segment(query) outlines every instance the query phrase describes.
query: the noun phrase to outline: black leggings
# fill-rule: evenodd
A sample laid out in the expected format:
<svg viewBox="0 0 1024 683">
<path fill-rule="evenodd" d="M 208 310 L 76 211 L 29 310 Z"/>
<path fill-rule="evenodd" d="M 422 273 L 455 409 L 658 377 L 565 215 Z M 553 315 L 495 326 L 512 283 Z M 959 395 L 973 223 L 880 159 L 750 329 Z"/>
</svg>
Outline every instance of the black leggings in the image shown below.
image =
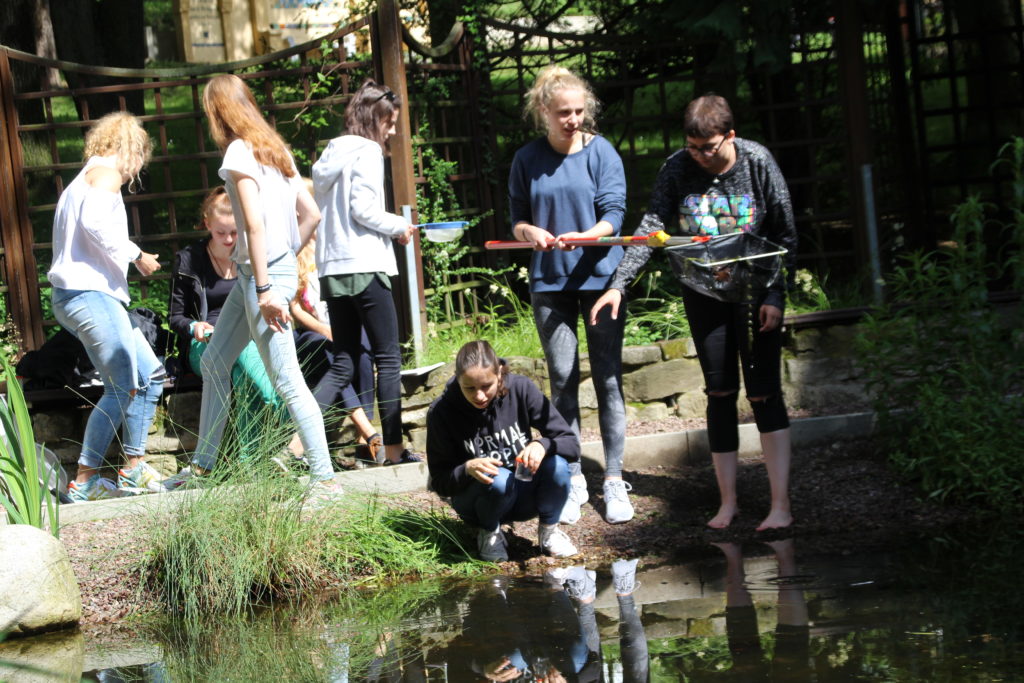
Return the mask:
<svg viewBox="0 0 1024 683">
<path fill-rule="evenodd" d="M 770 399 L 770 411 L 755 411 L 760 431 L 767 432 L 788 427 L 781 392 L 781 356 L 782 336 L 781 325 L 772 331 L 760 333 L 759 312 L 763 296 L 752 305 L 722 302 L 683 287 L 683 301 L 709 397 L 708 420 L 708 434 L 712 452 L 732 452 L 739 446 L 735 404 L 740 386 L 740 368 L 736 362 L 739 356 L 746 396 Z M 756 413 L 767 412 L 767 418 Z"/>
<path fill-rule="evenodd" d="M 331 372 L 337 372 L 337 386 L 343 389 L 351 383 L 354 367 L 353 359 L 358 358 L 362 350 L 361 339 L 362 329 L 366 331 L 377 372 L 376 394 L 384 445 L 402 444 L 403 440 L 401 419 L 401 391 L 400 374 L 401 366 L 397 314 L 391 291 L 375 276 L 364 291 L 352 296 L 326 298 L 331 325 L 335 362 Z"/>
</svg>

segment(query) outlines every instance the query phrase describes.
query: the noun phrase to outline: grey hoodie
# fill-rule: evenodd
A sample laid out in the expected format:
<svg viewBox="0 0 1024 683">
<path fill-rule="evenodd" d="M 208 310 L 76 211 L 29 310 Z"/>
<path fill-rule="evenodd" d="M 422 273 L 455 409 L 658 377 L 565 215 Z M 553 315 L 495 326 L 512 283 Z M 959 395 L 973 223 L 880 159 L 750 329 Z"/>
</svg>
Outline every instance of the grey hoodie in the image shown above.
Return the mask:
<svg viewBox="0 0 1024 683">
<path fill-rule="evenodd" d="M 323 216 L 315 249 L 319 277 L 342 274 L 382 272 L 392 277 L 398 273 L 392 242 L 393 237 L 404 232 L 409 224 L 403 217 L 386 212 L 384 182 L 384 159 L 381 147 L 375 142 L 358 135 L 344 135 L 332 140 L 313 167 L 314 196 Z"/>
</svg>

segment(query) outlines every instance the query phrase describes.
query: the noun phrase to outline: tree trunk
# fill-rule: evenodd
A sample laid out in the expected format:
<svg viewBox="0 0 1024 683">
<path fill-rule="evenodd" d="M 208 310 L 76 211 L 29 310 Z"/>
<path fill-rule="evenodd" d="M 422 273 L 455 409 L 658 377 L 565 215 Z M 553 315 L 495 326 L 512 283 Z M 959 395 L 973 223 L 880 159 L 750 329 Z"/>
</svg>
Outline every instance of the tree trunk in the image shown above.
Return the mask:
<svg viewBox="0 0 1024 683">
<path fill-rule="evenodd" d="M 145 42 L 142 3 L 132 0 L 52 0 L 51 13 L 54 34 L 60 59 L 88 65 L 133 68 L 143 68 L 145 61 Z M 98 93 L 75 97 L 80 118 L 95 119 L 107 113 L 122 109 L 120 101 L 124 97 L 126 110 L 136 114 L 144 114 L 142 92 L 137 91 L 121 95 Z M 71 89 L 87 88 L 128 82 L 122 79 L 68 72 L 65 76 Z"/>
</svg>

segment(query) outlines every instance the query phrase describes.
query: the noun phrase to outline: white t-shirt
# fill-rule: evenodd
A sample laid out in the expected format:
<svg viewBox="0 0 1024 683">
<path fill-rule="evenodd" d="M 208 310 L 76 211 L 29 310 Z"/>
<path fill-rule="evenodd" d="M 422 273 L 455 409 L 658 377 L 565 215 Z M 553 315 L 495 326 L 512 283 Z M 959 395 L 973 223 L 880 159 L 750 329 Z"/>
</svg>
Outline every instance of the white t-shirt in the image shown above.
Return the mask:
<svg viewBox="0 0 1024 683">
<path fill-rule="evenodd" d="M 53 254 L 48 279 L 55 287 L 74 290 L 101 291 L 127 304 L 130 300 L 128 291 L 127 270 L 129 263 L 139 255 L 141 249 L 129 239 L 128 220 L 121 192 L 112 192 L 89 185 L 85 178 L 88 171 L 97 166 L 116 169 L 116 157 L 93 156 L 60 196 L 54 216 L 52 243 Z"/>
<path fill-rule="evenodd" d="M 237 183 L 230 178 L 233 171 L 252 178 L 257 183 L 259 190 L 259 210 L 265 230 L 266 258 L 269 263 L 279 258 L 289 251 L 297 252 L 301 245 L 296 212 L 296 197 L 299 190 L 305 186 L 297 171 L 290 177 L 284 176 L 277 168 L 264 165 L 257 161 L 247 142 L 236 138 L 227 148 L 218 174 L 224 182 L 233 210 L 238 232 L 238 238 L 232 257 L 237 264 L 250 264 L 245 220 L 237 192 Z M 293 171 L 295 166 L 292 159 Z"/>
</svg>

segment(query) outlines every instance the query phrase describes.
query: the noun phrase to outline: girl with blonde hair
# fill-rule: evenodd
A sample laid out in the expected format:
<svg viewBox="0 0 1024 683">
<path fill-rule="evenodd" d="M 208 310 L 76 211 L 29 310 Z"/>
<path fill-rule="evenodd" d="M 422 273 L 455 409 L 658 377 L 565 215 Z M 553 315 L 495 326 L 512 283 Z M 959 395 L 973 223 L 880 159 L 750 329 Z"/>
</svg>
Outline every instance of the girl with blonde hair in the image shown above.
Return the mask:
<svg viewBox="0 0 1024 683">
<path fill-rule="evenodd" d="M 125 111 L 99 118 L 86 134 L 84 152 L 85 166 L 60 196 L 54 216 L 52 264 L 47 276 L 52 286 L 53 313 L 60 324 L 82 342 L 103 383 L 105 391 L 88 417 L 75 480 L 69 484 L 68 495 L 74 503 L 113 496 L 113 484 L 100 476 L 99 469 L 118 428 L 122 431 L 121 444 L 128 466 L 119 471 L 118 487 L 133 492 L 159 489 L 159 474 L 145 462 L 145 442 L 165 380 L 164 368 L 126 310 L 129 301 L 127 266 L 132 263 L 142 275 L 150 275 L 161 267 L 155 254 L 146 253 L 131 241 L 121 186 L 127 184 L 132 192 L 151 153 L 151 141 L 137 119 Z"/>
<path fill-rule="evenodd" d="M 521 147 L 515 155 L 508 182 L 513 234 L 517 240 L 529 242 L 535 247 L 530 267 L 530 289 L 535 321 L 546 358 L 551 384 L 552 402 L 578 435 L 580 415 L 578 395 L 581 374 L 576 325 L 605 289 L 623 253 L 622 246 L 576 249 L 564 241 L 568 238 L 594 238 L 620 234 L 625 211 L 626 185 L 622 162 L 613 145 L 594 131 L 598 103 L 587 82 L 563 67 L 549 66 L 540 72 L 526 98 L 524 112 L 544 135 Z M 634 513 L 626 492 L 631 488 L 621 477 L 626 433 L 621 360 L 625 316 L 612 317 L 606 313 L 585 327 L 605 458 L 604 486 L 605 520 L 611 524 L 630 521 Z M 587 486 L 578 463 L 572 463 L 572 490 L 561 516 L 561 523 L 574 524 L 581 516 L 581 505 L 588 500 Z"/>
<path fill-rule="evenodd" d="M 214 467 L 227 418 L 232 365 L 249 342 L 254 341 L 268 375 L 294 421 L 310 465 L 310 480 L 315 483 L 334 479 L 321 413 L 303 379 L 291 330 L 288 304 L 295 293 L 298 280 L 295 255 L 309 239 L 321 216 L 305 187 L 284 141 L 264 118 L 248 86 L 236 75 L 220 75 L 210 80 L 203 92 L 203 104 L 213 139 L 224 154 L 219 175 L 224 181 L 239 231 L 233 255 L 238 277 L 222 308 L 216 330 L 201 361 L 203 387 L 198 444 L 191 465 L 169 484 L 177 487 L 194 475 L 203 475 Z"/>
</svg>

